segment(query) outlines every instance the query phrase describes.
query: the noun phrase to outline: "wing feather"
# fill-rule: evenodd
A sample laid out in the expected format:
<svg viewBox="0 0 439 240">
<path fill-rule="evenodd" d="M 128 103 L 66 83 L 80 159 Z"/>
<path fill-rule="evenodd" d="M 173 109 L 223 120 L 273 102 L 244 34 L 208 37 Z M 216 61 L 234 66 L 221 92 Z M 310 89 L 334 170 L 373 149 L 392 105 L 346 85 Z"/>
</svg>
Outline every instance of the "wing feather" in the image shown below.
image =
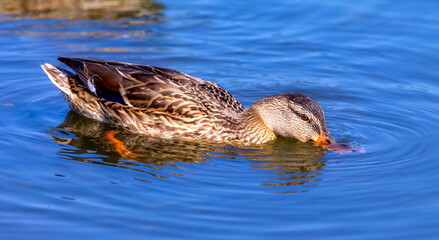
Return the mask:
<svg viewBox="0 0 439 240">
<path fill-rule="evenodd" d="M 66 57 L 60 57 L 59 60 L 63 62 L 74 70 L 78 75 L 83 87 L 98 97 L 117 102 L 130 106 L 152 110 L 160 112 L 189 117 L 193 117 L 200 114 L 204 115 L 221 114 L 228 116 L 234 116 L 242 112 L 243 108 L 239 101 L 223 88 L 216 84 L 189 75 L 184 73 L 169 69 L 118 62 L 103 61 Z"/>
</svg>

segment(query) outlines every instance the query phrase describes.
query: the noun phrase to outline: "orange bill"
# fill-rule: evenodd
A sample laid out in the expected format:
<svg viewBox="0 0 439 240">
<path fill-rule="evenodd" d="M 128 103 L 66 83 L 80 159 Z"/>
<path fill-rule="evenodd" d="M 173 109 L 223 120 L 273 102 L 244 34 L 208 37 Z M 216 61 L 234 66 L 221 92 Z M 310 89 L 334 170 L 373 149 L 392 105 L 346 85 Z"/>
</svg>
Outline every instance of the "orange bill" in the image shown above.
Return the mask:
<svg viewBox="0 0 439 240">
<path fill-rule="evenodd" d="M 330 135 L 329 132 L 322 132 L 317 140 L 313 142 L 316 145 L 322 146 L 325 149 L 327 149 L 334 152 L 342 153 L 361 152 L 365 152 L 365 149 L 360 147 L 352 147 L 346 144 L 339 143 L 335 143 L 335 142 Z"/>
<path fill-rule="evenodd" d="M 317 140 L 313 142 L 316 145 L 324 146 L 327 145 L 334 143 L 334 141 L 330 135 L 329 132 L 322 132 Z"/>
</svg>

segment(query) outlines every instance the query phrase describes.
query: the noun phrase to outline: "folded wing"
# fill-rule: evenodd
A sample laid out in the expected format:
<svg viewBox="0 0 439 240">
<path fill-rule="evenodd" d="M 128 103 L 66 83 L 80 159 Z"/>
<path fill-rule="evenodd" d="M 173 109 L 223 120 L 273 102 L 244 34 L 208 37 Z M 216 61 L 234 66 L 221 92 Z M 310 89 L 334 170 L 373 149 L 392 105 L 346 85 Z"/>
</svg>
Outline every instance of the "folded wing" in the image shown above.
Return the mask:
<svg viewBox="0 0 439 240">
<path fill-rule="evenodd" d="M 190 117 L 195 113 L 204 115 L 221 114 L 232 117 L 242 112 L 243 108 L 239 101 L 223 88 L 216 84 L 174 70 L 150 66 L 145 66 L 126 63 L 65 57 L 60 57 L 59 60 L 73 69 L 78 75 L 82 86 L 97 97 L 120 103 L 126 105 L 158 112 L 183 116 Z"/>
</svg>

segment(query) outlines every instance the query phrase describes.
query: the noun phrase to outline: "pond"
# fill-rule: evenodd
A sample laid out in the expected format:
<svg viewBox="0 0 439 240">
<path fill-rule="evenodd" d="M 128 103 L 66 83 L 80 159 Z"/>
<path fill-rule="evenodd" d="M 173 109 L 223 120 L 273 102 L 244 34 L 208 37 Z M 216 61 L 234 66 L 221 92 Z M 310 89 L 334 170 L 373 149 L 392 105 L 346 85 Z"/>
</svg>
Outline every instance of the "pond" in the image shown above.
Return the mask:
<svg viewBox="0 0 439 240">
<path fill-rule="evenodd" d="M 0 190 L 0 239 L 318 239 L 438 239 L 439 232 L 439 151 L 434 140 L 439 134 L 439 27 L 438 1 L 364 1 L 360 2 L 311 0 L 307 1 L 232 1 L 120 0 L 76 1 L 0 0 Z M 246 107 L 262 97 L 283 93 L 302 93 L 315 99 L 324 109 L 329 129 L 336 141 L 363 148 L 367 151 L 342 154 L 290 139 L 279 139 L 273 143 L 244 147 L 221 144 L 162 140 L 130 133 L 70 112 L 60 92 L 49 80 L 39 66 L 44 63 L 62 66 L 56 56 L 67 56 L 128 62 L 174 69 L 217 83 L 229 91 Z M 119 138 L 138 156 L 134 159 L 122 159 L 104 136 L 106 130 L 117 130 Z"/>
</svg>

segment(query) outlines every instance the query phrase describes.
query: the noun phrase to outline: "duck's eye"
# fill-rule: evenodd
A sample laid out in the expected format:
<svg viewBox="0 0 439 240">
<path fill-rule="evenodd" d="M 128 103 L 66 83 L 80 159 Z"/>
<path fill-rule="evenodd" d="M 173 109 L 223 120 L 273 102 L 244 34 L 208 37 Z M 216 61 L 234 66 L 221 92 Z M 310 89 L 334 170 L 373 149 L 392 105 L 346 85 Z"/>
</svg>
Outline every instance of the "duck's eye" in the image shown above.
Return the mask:
<svg viewBox="0 0 439 240">
<path fill-rule="evenodd" d="M 300 116 L 303 121 L 308 121 L 309 119 L 309 117 L 305 114 L 301 114 L 301 116 Z"/>
</svg>

